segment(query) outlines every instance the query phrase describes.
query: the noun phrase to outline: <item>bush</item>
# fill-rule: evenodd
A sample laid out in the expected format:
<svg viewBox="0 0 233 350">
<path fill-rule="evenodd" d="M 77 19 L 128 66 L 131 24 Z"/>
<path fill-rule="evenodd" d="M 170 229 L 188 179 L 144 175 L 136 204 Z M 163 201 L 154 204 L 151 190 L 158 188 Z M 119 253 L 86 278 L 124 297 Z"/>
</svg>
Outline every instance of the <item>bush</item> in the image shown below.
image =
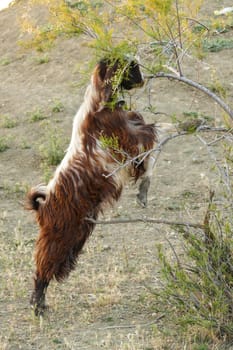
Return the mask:
<svg viewBox="0 0 233 350">
<path fill-rule="evenodd" d="M 48 142 L 40 147 L 40 154 L 43 161 L 47 166 L 55 166 L 59 164 L 63 158 L 64 156 L 64 148 L 65 150 L 64 144 L 62 140 L 62 138 L 58 131 L 55 129 L 53 130 L 48 130 L 48 134 L 46 136 L 46 140 L 47 138 Z"/>
<path fill-rule="evenodd" d="M 162 276 L 165 282 L 163 289 L 155 293 L 166 310 L 169 305 L 171 311 L 166 313 L 172 323 L 181 326 L 180 328 L 187 331 L 189 326 L 193 325 L 206 330 L 215 337 L 231 341 L 233 340 L 233 234 L 232 223 L 224 217 L 219 218 L 221 215 L 217 213 L 217 209 L 210 205 L 204 222 L 203 231 L 195 234 L 189 231 L 183 232 L 184 242 L 184 255 L 186 262 L 181 262 L 175 251 L 173 250 L 176 262 L 171 262 L 165 254 L 161 246 L 158 247 L 159 259 L 162 266 Z"/>
<path fill-rule="evenodd" d="M 0 137 L 0 152 L 3 152 L 7 150 L 8 148 L 9 150 L 9 146 L 8 146 L 6 138 L 2 137 Z"/>
</svg>

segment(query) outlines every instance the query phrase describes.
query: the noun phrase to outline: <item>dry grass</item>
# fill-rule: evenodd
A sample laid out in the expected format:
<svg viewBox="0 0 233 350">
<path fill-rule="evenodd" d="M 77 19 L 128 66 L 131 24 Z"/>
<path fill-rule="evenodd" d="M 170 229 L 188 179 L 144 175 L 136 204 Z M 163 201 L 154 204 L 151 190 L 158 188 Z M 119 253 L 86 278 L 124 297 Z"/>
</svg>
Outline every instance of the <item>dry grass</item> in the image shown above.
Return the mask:
<svg viewBox="0 0 233 350">
<path fill-rule="evenodd" d="M 0 295 L 2 308 L 1 316 L 4 320 L 0 340 L 0 349 L 76 349 L 78 343 L 84 344 L 79 349 L 133 349 L 137 345 L 137 349 L 154 348 L 152 345 L 154 336 L 150 325 L 144 325 L 157 318 L 150 309 L 151 297 L 144 285 L 155 267 L 155 256 L 151 262 L 140 263 L 147 248 L 141 249 L 133 241 L 130 248 L 121 233 L 119 239 L 110 246 L 108 241 L 111 237 L 111 231 L 106 229 L 104 240 L 100 227 L 97 229 L 80 258 L 77 268 L 67 282 L 60 285 L 53 282 L 48 291 L 48 302 L 51 308 L 45 318 L 36 319 L 30 310 L 28 302 L 33 268 L 33 260 L 32 255 L 34 239 L 29 229 L 33 225 L 26 221 L 26 225 L 20 221 L 10 224 L 11 216 L 7 211 L 1 215 L 0 226 L 2 240 L 0 245 L 1 259 L 1 274 Z M 137 255 L 137 262 L 131 259 Z"/>
<path fill-rule="evenodd" d="M 46 136 L 47 126 L 43 123 L 49 119 L 53 128 L 58 119 L 62 142 L 70 137 L 72 118 L 83 96 L 83 92 L 73 86 L 81 80 L 74 70 L 75 64 L 85 65 L 87 58 L 87 47 L 77 45 L 77 39 L 58 43 L 58 48 L 51 51 L 49 64 L 36 64 L 26 54 L 18 60 L 18 52 L 14 53 L 17 35 L 12 31 L 13 38 L 7 32 L 7 40 L 3 41 L 0 50 L 2 57 L 8 52 L 13 54 L 6 66 L 0 65 L 2 80 L 7 93 L 1 97 L 6 105 L 1 104 L 3 115 L 10 115 L 0 128 L 0 350 L 67 350 L 203 350 L 232 350 L 231 345 L 227 345 L 195 326 L 190 327 L 186 335 L 178 334 L 175 325 L 167 323 L 151 290 L 161 282 L 156 246 L 159 242 L 170 255 L 167 237 L 175 249 L 179 249 L 179 238 L 174 228 L 143 223 L 114 226 L 98 226 L 87 244 L 75 270 L 64 284 L 52 283 L 48 290 L 49 311 L 44 318 L 36 319 L 29 306 L 34 266 L 33 253 L 37 229 L 29 213 L 25 213 L 22 203 L 27 188 L 43 181 L 43 171 L 40 167 L 41 161 L 39 149 Z M 220 180 L 206 149 L 192 135 L 167 145 L 162 153 L 150 192 L 148 208 L 143 212 L 135 203 L 136 188 L 127 189 L 122 199 L 113 210 L 108 209 L 105 216 L 114 217 L 131 215 L 197 221 L 202 220 L 208 201 L 209 187 L 215 186 L 217 193 Z M 157 81 L 151 88 L 151 100 L 158 110 L 170 115 L 177 114 L 182 120 L 184 111 L 194 110 L 205 115 L 210 115 L 218 123 L 222 118 L 218 108 L 201 96 L 181 86 Z M 232 52 L 229 51 L 208 56 L 206 60 L 223 74 L 224 84 L 231 84 L 230 76 Z M 2 11 L 0 25 L 2 34 L 7 23 L 16 23 L 14 6 L 10 11 L 10 19 Z M 140 90 L 137 108 L 142 111 L 149 101 Z M 143 112 L 149 122 L 164 121 L 165 115 L 157 116 Z M 198 73 L 208 80 L 210 71 L 201 69 Z M 215 146 L 217 158 L 222 160 L 222 154 Z M 208 6 L 215 8 L 216 2 L 208 0 Z M 28 110 L 37 112 L 28 115 Z M 46 151 L 53 149 L 47 145 Z M 229 100 L 232 94 L 229 88 Z M 224 7 L 229 4 L 224 0 Z"/>
<path fill-rule="evenodd" d="M 97 227 L 79 260 L 76 270 L 64 284 L 52 283 L 48 290 L 48 303 L 50 307 L 49 311 L 44 318 L 35 318 L 28 304 L 31 287 L 31 279 L 34 266 L 32 254 L 36 229 L 22 211 L 22 220 L 14 220 L 9 212 L 5 211 L 1 214 L 0 223 L 1 238 L 0 249 L 1 281 L 0 286 L 0 294 L 1 306 L 0 315 L 3 320 L 0 339 L 0 349 L 86 349 L 93 350 L 97 349 L 116 350 L 168 350 L 172 349 L 203 350 L 216 350 L 225 349 L 217 339 L 214 345 L 205 348 L 207 341 L 196 347 L 193 338 L 197 332 L 196 327 L 190 328 L 189 337 L 178 339 L 171 325 L 166 324 L 150 288 L 157 284 L 159 279 L 159 270 L 156 252 L 156 246 L 159 232 L 152 225 L 147 225 L 146 235 L 148 240 L 141 242 L 141 233 L 144 228 L 144 224 L 140 224 L 133 228 L 127 225 L 118 232 L 117 240 L 112 241 L 112 227 L 106 227 Z M 200 334 L 200 339 L 209 339 L 206 334 Z M 173 242 L 176 237 L 167 233 Z M 120 205 L 117 214 L 124 209 Z M 132 232 L 126 236 L 125 232 Z M 198 338 L 197 344 L 201 343 Z"/>
</svg>

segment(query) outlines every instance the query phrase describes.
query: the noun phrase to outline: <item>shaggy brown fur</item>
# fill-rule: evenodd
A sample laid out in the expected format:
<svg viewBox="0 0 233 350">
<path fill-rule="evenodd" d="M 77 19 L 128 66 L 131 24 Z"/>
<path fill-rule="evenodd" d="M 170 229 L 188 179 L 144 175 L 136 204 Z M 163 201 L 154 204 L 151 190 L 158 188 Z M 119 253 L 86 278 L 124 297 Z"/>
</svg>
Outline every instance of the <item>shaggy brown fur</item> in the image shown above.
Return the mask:
<svg viewBox="0 0 233 350">
<path fill-rule="evenodd" d="M 31 301 L 36 314 L 42 313 L 45 306 L 45 293 L 50 281 L 54 278 L 58 281 L 64 280 L 75 266 L 77 258 L 85 242 L 93 230 L 95 225 L 86 219 L 88 218 L 97 219 L 99 213 L 107 203 L 111 204 L 120 198 L 125 178 L 132 177 L 135 181 L 145 173 L 147 165 L 147 159 L 140 163 L 136 160 L 120 170 L 116 169 L 121 163 L 137 157 L 140 153 L 153 148 L 155 141 L 155 132 L 154 125 L 147 125 L 139 113 L 123 110 L 119 105 L 108 107 L 108 103 L 113 100 L 113 91 L 112 80 L 119 68 L 118 61 L 111 65 L 106 60 L 100 62 L 93 72 L 91 85 L 87 89 L 83 104 L 74 119 L 73 132 L 69 149 L 61 164 L 56 171 L 53 178 L 47 186 L 40 186 L 31 189 L 28 195 L 28 208 L 35 211 L 40 230 L 35 253 L 36 271 L 34 281 L 34 290 L 32 294 Z M 138 65 L 134 63 L 128 69 L 128 73 L 124 75 L 118 87 L 130 88 L 143 82 Z M 118 143 L 118 149 L 108 147 L 104 149 L 100 141 L 101 137 L 108 139 L 115 138 Z"/>
</svg>

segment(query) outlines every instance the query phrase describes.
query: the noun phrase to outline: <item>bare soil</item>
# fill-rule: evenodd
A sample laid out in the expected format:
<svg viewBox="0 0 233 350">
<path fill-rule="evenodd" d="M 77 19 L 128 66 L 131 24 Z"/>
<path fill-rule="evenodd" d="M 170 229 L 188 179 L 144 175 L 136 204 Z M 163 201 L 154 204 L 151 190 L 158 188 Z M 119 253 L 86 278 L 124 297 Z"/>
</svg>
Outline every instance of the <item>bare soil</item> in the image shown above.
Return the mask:
<svg viewBox="0 0 233 350">
<path fill-rule="evenodd" d="M 83 78 L 78 69 L 85 66 L 92 52 L 85 44 L 85 37 L 60 40 L 47 54 L 48 62 L 39 64 L 46 54 L 33 51 L 25 51 L 17 44 L 22 37 L 19 25 L 21 16 L 26 12 L 27 4 L 22 1 L 0 13 L 0 138 L 5 140 L 9 148 L 0 154 L 0 349 L 86 349 L 90 350 L 101 349 L 175 349 L 175 344 L 165 346 L 164 337 L 159 331 L 164 327 L 162 314 L 151 291 L 161 283 L 156 245 L 161 244 L 170 252 L 169 240 L 175 248 L 179 246 L 179 237 L 172 227 L 145 223 L 97 226 L 77 264 L 77 268 L 63 284 L 52 283 L 48 290 L 49 314 L 43 319 L 35 320 L 29 306 L 29 299 L 32 288 L 32 279 L 34 268 L 33 251 L 38 229 L 30 213 L 24 211 L 23 202 L 28 188 L 44 181 L 44 171 L 41 165 L 40 146 L 46 143 L 46 138 L 56 129 L 61 135 L 61 142 L 66 149 L 71 132 L 73 117 L 83 98 L 85 87 L 79 85 Z M 180 221 L 202 222 L 208 203 L 210 188 L 220 187 L 218 172 L 205 146 L 192 134 L 171 141 L 165 146 L 159 159 L 150 190 L 148 208 L 142 209 L 136 202 L 137 185 L 133 185 L 126 188 L 120 201 L 106 212 L 104 218 L 133 217 L 150 217 Z M 196 112 L 210 117 L 212 125 L 223 125 L 223 111 L 211 100 L 201 93 L 181 84 L 163 80 L 157 80 L 151 83 L 151 98 L 156 108 L 162 114 L 154 115 L 143 109 L 148 104 L 147 87 L 137 92 L 133 99 L 136 108 L 142 112 L 148 122 L 170 122 L 172 116 L 184 121 L 184 112 Z M 212 67 L 216 76 L 227 91 L 227 101 L 232 104 L 233 92 L 233 77 L 232 50 L 223 50 L 216 53 L 208 53 L 203 64 L 196 65 L 191 59 L 185 63 L 187 75 L 208 85 L 212 83 Z M 233 5 L 230 1 L 206 1 L 202 12 L 212 16 L 215 9 Z M 39 108 L 46 117 L 45 121 L 32 121 L 32 113 Z M 59 112 L 54 112 L 53 108 L 59 102 L 65 107 Z M 15 122 L 14 127 L 9 128 L 9 121 Z M 43 16 L 38 9 L 37 16 Z M 221 157 L 220 149 L 216 154 Z"/>
</svg>

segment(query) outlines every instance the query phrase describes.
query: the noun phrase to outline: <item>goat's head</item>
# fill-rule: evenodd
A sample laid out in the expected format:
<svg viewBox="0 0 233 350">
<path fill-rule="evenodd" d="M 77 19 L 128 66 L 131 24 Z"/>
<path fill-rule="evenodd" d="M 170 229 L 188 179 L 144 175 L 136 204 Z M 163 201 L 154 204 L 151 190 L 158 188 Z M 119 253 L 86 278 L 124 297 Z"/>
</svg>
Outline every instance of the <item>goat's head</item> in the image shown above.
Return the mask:
<svg viewBox="0 0 233 350">
<path fill-rule="evenodd" d="M 126 61 L 128 62 L 123 69 L 124 72 L 122 81 L 121 82 L 120 87 L 123 89 L 130 90 L 134 88 L 143 86 L 144 82 L 142 74 L 140 70 L 140 67 L 138 62 L 134 59 L 135 60 Z"/>
<path fill-rule="evenodd" d="M 99 90 L 102 94 L 103 102 L 108 102 L 112 100 L 118 91 L 123 89 L 130 90 L 134 88 L 142 86 L 144 82 L 140 68 L 138 62 L 134 59 L 125 59 L 121 60 L 117 59 L 113 61 L 109 59 L 102 59 L 97 65 L 94 71 L 93 78 L 93 82 L 97 90 Z"/>
</svg>

